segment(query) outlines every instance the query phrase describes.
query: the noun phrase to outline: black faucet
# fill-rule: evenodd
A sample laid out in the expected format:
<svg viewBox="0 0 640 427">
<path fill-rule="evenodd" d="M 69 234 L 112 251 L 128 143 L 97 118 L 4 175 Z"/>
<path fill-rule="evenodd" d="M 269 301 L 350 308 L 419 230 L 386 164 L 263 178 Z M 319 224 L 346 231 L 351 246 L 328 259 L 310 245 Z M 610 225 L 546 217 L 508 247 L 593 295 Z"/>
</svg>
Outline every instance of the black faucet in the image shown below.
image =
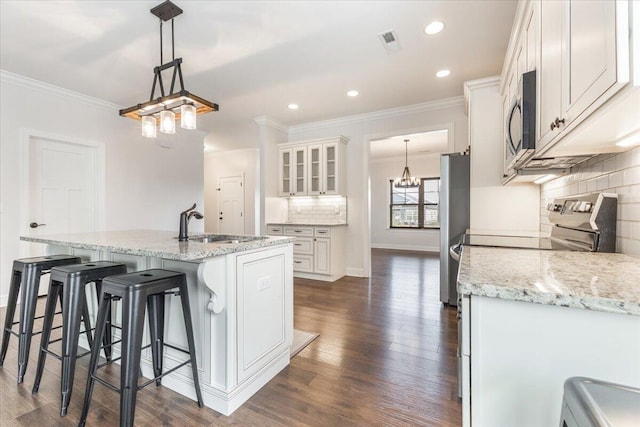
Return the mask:
<svg viewBox="0 0 640 427">
<path fill-rule="evenodd" d="M 194 203 L 192 207 L 180 213 L 180 226 L 178 240 L 180 241 L 184 241 L 188 240 L 188 224 L 192 216 L 195 216 L 196 219 L 203 219 L 203 215 L 197 211 L 195 211 L 196 203 Z"/>
</svg>

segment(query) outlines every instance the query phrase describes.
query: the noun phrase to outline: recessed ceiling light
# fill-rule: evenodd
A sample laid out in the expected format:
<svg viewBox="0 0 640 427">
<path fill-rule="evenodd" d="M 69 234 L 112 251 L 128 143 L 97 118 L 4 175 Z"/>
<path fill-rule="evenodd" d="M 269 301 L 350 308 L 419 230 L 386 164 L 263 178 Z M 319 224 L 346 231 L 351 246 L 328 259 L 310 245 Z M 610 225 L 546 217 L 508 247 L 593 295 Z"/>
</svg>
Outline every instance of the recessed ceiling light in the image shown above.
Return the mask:
<svg viewBox="0 0 640 427">
<path fill-rule="evenodd" d="M 436 34 L 440 32 L 444 29 L 445 25 L 443 22 L 439 21 L 433 21 L 424 28 L 424 32 L 428 35 L 432 35 Z"/>
<path fill-rule="evenodd" d="M 350 90 L 347 92 L 347 96 L 351 97 L 355 97 L 359 95 L 359 92 L 356 90 Z"/>
<path fill-rule="evenodd" d="M 451 72 L 447 69 L 444 69 L 437 72 L 436 73 L 436 77 L 441 78 L 449 76 Z"/>
<path fill-rule="evenodd" d="M 293 103 L 288 105 L 288 108 L 292 110 L 296 110 L 300 107 L 299 106 L 298 104 L 293 104 Z"/>
</svg>

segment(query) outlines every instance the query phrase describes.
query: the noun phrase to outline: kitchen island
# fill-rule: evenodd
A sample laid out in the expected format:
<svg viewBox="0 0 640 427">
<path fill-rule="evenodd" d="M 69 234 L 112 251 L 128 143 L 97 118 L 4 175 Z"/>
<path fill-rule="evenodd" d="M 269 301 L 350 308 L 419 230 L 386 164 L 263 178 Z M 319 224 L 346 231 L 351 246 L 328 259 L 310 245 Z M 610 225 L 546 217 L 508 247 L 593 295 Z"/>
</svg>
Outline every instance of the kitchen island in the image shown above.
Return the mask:
<svg viewBox="0 0 640 427">
<path fill-rule="evenodd" d="M 132 230 L 43 236 L 22 236 L 21 240 L 45 244 L 47 254 L 64 253 L 79 256 L 85 261 L 107 260 L 126 264 L 128 271 L 161 268 L 186 273 L 193 321 L 200 384 L 205 405 L 225 415 L 229 415 L 289 364 L 289 353 L 293 335 L 293 292 L 292 237 L 225 236 L 221 235 L 191 236 L 189 241 L 179 242 L 174 231 Z M 165 343 L 187 350 L 180 300 L 167 296 L 165 315 Z M 163 378 L 161 384 L 195 400 L 191 368 L 186 366 Z M 184 354 L 167 347 L 165 351 L 164 364 L 166 371 L 177 365 L 185 358 Z M 153 378 L 150 349 L 145 349 L 141 364 L 143 376 Z M 120 305 L 115 303 L 114 324 L 120 319 Z M 144 345 L 148 344 L 148 332 L 145 331 Z M 95 305 L 89 308 L 93 314 L 96 310 Z M 113 354 L 120 355 L 117 345 Z M 88 301 L 95 301 L 91 294 Z"/>
<path fill-rule="evenodd" d="M 497 248 L 464 246 L 462 253 L 458 278 L 458 291 L 462 296 L 462 314 L 460 339 L 463 398 L 463 426 L 547 426 L 559 424 L 564 380 L 574 376 L 590 377 L 640 388 L 640 260 L 620 254 Z"/>
</svg>

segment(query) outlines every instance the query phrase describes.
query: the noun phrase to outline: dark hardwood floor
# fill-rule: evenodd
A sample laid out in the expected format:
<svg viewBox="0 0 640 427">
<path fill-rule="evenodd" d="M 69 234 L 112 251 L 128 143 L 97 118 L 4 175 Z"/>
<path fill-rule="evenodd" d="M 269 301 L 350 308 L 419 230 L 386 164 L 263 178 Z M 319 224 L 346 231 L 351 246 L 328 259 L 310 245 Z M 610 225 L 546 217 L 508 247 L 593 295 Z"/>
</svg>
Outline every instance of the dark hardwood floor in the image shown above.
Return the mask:
<svg viewBox="0 0 640 427">
<path fill-rule="evenodd" d="M 229 418 L 207 408 L 199 409 L 195 403 L 165 388 L 146 387 L 138 395 L 135 425 L 148 426 L 224 425 L 253 426 L 305 425 L 316 426 L 459 426 L 461 422 L 461 406 L 457 397 L 456 374 L 456 313 L 454 308 L 445 308 L 438 302 L 439 282 L 439 265 L 437 255 L 415 252 L 372 250 L 373 278 L 367 279 L 346 277 L 332 284 L 302 279 L 295 279 L 295 328 L 317 333 L 321 336 L 291 360 L 291 364 L 250 399 Z M 23 384 L 16 384 L 16 339 L 12 338 L 10 349 L 0 374 L 0 426 L 76 426 L 79 420 L 86 378 L 88 357 L 79 360 L 71 406 L 67 417 L 59 418 L 59 362 L 49 358 L 38 395 L 31 394 L 39 341 L 37 335 L 32 346 L 30 364 Z M 119 396 L 101 385 L 96 385 L 87 426 L 114 426 L 118 424 Z M 5 318 L 1 309 L 0 320 Z"/>
</svg>

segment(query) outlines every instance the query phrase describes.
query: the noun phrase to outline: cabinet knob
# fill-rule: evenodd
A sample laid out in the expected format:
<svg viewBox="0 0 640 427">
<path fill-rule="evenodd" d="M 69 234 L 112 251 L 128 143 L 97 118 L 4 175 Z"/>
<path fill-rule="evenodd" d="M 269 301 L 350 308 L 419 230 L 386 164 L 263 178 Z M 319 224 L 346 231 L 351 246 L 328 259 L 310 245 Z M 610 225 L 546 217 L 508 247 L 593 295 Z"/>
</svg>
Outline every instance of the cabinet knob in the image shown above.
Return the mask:
<svg viewBox="0 0 640 427">
<path fill-rule="evenodd" d="M 551 130 L 553 130 L 560 127 L 560 124 L 564 124 L 565 123 L 565 119 L 560 119 L 559 117 L 555 117 L 557 118 L 552 122 L 550 126 Z"/>
</svg>

